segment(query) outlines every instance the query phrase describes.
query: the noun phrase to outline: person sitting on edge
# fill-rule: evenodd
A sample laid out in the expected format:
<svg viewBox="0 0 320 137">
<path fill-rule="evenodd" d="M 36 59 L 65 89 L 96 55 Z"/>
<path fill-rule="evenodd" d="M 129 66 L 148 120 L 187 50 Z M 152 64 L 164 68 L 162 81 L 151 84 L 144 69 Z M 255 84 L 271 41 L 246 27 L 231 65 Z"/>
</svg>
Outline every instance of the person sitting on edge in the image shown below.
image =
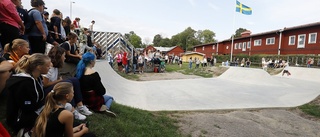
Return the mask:
<svg viewBox="0 0 320 137">
<path fill-rule="evenodd" d="M 51 60 L 53 66 L 50 67 L 48 74 L 43 75 L 43 81 L 45 93 L 48 94 L 58 82 L 69 82 L 73 84 L 75 94 L 74 98 L 71 102 L 72 106 L 75 106 L 76 106 L 76 110 L 72 107 L 71 110 L 74 114 L 75 118 L 79 120 L 85 120 L 86 118 L 87 117 L 82 115 L 91 115 L 92 113 L 87 107 L 83 105 L 82 100 L 82 94 L 80 88 L 80 84 L 78 79 L 74 77 L 71 77 L 67 79 L 62 79 L 61 75 L 59 78 L 59 74 L 58 69 L 63 67 L 64 62 L 65 58 L 65 50 L 62 48 L 57 46 L 52 48 L 51 49 L 48 54 Z M 80 112 L 81 114 L 78 113 Z"/>
<path fill-rule="evenodd" d="M 83 100 L 84 104 L 88 105 L 89 108 L 96 111 L 105 111 L 112 116 L 116 117 L 116 114 L 110 111 L 111 104 L 113 103 L 113 97 L 106 95 L 105 96 L 106 90 L 102 83 L 101 82 L 101 78 L 98 72 L 96 72 L 93 68 L 95 64 L 95 60 L 96 58 L 94 54 L 90 52 L 86 52 L 82 57 L 82 58 L 77 67 L 77 71 L 76 76 L 79 79 L 83 96 Z"/>
<path fill-rule="evenodd" d="M 66 110 L 65 111 L 64 105 L 72 100 L 74 95 L 72 84 L 68 82 L 61 82 L 56 84 L 51 92 L 47 95 L 44 109 L 43 110 L 38 117 L 32 135 L 38 137 L 75 137 L 73 136 L 79 137 L 85 135 L 89 130 L 86 124 L 82 123 L 75 127 L 73 127 L 74 123 L 73 115 L 70 111 Z"/>
<path fill-rule="evenodd" d="M 31 130 L 35 123 L 36 119 L 42 110 L 44 105 L 45 94 L 44 93 L 42 79 L 41 74 L 47 74 L 51 65 L 50 57 L 40 53 L 36 53 L 30 56 L 28 55 L 23 56 L 17 63 L 16 74 L 12 75 L 7 81 L 6 86 L 6 93 L 8 93 L 6 119 L 7 125 L 13 129 L 16 133 L 20 130 L 23 134 Z"/>
<path fill-rule="evenodd" d="M 65 42 L 60 46 L 66 50 L 66 58 L 65 62 L 70 63 L 77 65 L 78 63 L 81 59 L 81 55 L 78 54 L 77 45 L 76 47 L 77 38 L 78 38 L 77 34 L 73 33 L 70 33 L 68 36 L 68 41 Z"/>
</svg>

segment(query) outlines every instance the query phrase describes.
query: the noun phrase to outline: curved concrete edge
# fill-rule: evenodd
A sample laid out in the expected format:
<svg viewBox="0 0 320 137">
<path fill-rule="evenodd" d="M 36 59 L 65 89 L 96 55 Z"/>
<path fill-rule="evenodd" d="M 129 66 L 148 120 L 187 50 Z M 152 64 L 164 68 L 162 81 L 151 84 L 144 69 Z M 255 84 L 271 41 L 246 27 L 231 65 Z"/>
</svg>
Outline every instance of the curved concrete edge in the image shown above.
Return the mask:
<svg viewBox="0 0 320 137">
<path fill-rule="evenodd" d="M 114 97 L 116 102 L 125 105 L 145 110 L 154 111 L 172 111 L 179 110 L 180 111 L 195 110 L 242 109 L 247 108 L 268 108 L 291 107 L 299 106 L 309 102 L 317 97 L 320 93 L 320 86 L 317 82 L 313 82 L 301 80 L 269 76 L 270 77 L 252 76 L 250 75 L 265 75 L 265 72 L 259 72 L 251 73 L 256 70 L 251 69 L 235 68 L 229 69 L 222 75 L 227 75 L 231 71 L 235 71 L 231 73 L 241 73 L 241 75 L 236 77 L 203 78 L 197 79 L 168 80 L 158 81 L 133 81 L 125 79 L 117 74 L 109 65 L 106 61 L 100 61 L 96 63 L 95 68 L 99 73 L 102 79 L 102 82 L 107 89 L 107 93 Z M 242 75 L 249 76 L 242 78 L 238 78 Z"/>
</svg>

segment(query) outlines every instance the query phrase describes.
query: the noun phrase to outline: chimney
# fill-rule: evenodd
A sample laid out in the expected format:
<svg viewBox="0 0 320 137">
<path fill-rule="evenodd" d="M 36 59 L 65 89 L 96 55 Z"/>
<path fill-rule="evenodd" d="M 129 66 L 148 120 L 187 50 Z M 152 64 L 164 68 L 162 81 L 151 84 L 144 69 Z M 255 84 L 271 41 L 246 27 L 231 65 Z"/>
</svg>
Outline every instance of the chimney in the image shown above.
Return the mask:
<svg viewBox="0 0 320 137">
<path fill-rule="evenodd" d="M 247 30 L 241 33 L 241 37 L 246 37 L 251 35 L 251 31 L 249 30 Z"/>
</svg>

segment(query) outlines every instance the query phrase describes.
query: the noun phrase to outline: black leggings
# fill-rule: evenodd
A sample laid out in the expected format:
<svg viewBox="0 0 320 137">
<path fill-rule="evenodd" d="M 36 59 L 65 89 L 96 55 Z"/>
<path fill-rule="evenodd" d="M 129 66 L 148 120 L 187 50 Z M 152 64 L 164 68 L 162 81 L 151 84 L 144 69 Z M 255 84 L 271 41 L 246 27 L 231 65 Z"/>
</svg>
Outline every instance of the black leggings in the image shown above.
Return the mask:
<svg viewBox="0 0 320 137">
<path fill-rule="evenodd" d="M 19 28 L 17 28 L 8 24 L 4 23 L 0 23 L 0 30 L 1 36 L 0 40 L 2 47 L 3 50 L 4 48 L 4 46 L 8 43 L 12 42 L 14 39 L 19 38 L 20 34 L 20 32 Z"/>
<path fill-rule="evenodd" d="M 43 37 L 41 36 L 30 36 L 28 37 L 29 41 L 30 49 L 30 54 L 35 53 L 40 53 L 44 54 L 45 53 L 46 45 L 46 41 L 43 41 Z"/>
</svg>

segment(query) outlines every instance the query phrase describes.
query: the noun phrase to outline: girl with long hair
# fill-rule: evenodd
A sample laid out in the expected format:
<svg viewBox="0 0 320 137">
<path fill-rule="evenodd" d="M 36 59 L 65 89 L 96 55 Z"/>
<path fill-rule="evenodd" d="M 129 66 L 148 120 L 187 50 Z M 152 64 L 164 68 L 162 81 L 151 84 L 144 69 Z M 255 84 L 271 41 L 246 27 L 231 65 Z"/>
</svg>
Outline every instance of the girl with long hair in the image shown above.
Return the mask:
<svg viewBox="0 0 320 137">
<path fill-rule="evenodd" d="M 82 94 L 80 88 L 80 84 L 78 79 L 74 77 L 71 77 L 66 79 L 62 79 L 61 75 L 59 78 L 59 68 L 62 68 L 64 63 L 65 57 L 65 50 L 60 47 L 56 46 L 52 48 L 51 48 L 48 54 L 50 58 L 53 65 L 49 70 L 48 74 L 44 75 L 43 76 L 43 81 L 46 93 L 47 93 L 53 89 L 54 85 L 58 83 L 59 82 L 68 82 L 72 83 L 75 94 L 74 98 L 71 102 L 72 106 L 73 106 L 77 108 L 75 109 L 72 108 L 71 110 L 74 114 L 76 119 L 81 120 L 87 119 L 85 118 L 87 117 L 83 115 L 90 115 L 92 114 L 87 107 L 83 105 L 82 100 Z M 81 114 L 78 113 L 80 112 Z"/>
<path fill-rule="evenodd" d="M 106 90 L 101 81 L 100 75 L 96 72 L 93 68 L 95 64 L 95 60 L 96 58 L 94 54 L 90 52 L 86 52 L 82 57 L 82 58 L 78 64 L 77 67 L 76 77 L 79 79 L 81 87 L 83 98 L 83 100 L 84 104 L 88 105 L 89 108 L 96 111 L 105 111 L 112 116 L 116 117 L 116 114 L 110 111 L 111 104 L 113 103 L 113 97 L 106 95 L 105 96 Z"/>
<path fill-rule="evenodd" d="M 4 54 L 3 56 L 6 60 L 11 61 L 15 64 L 16 63 L 18 62 L 20 58 L 24 55 L 27 55 L 29 53 L 30 47 L 29 49 L 29 44 L 26 40 L 20 39 L 16 39 L 12 41 L 12 42 L 5 45 Z"/>
<path fill-rule="evenodd" d="M 47 95 L 44 109 L 42 111 L 37 119 L 32 136 L 35 137 L 75 137 L 73 136 L 79 137 L 85 134 L 86 133 L 88 133 L 88 129 L 85 124 L 81 124 L 75 127 L 73 127 L 73 114 L 69 111 L 64 109 L 64 107 L 68 101 L 69 102 L 73 99 L 74 93 L 72 84 L 68 82 L 61 82 L 56 84 L 51 92 Z"/>
<path fill-rule="evenodd" d="M 40 53 L 36 53 L 31 56 L 27 55 L 24 56 L 17 62 L 16 73 L 11 76 L 7 81 L 6 86 L 6 93 L 8 93 L 6 119 L 7 125 L 12 128 L 16 132 L 20 130 L 22 132 L 30 131 L 34 125 L 37 117 L 42 110 L 44 103 L 45 96 L 43 86 L 41 74 L 47 74 L 49 69 L 51 65 L 51 62 L 49 57 Z"/>
</svg>

